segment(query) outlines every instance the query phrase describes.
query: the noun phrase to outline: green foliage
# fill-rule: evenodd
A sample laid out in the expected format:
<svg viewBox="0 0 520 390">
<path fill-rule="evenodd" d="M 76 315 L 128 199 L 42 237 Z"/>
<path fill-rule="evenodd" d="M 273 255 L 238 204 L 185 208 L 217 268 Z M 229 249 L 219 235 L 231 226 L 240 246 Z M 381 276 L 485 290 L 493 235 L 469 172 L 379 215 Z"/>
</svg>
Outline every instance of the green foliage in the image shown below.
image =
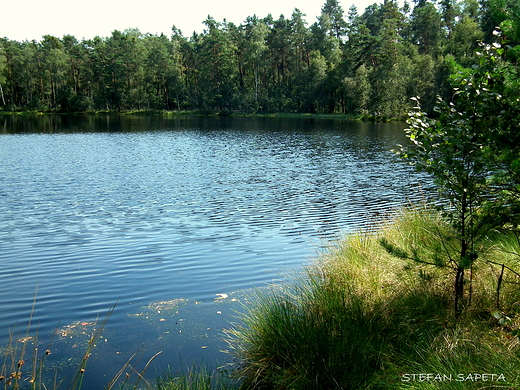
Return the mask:
<svg viewBox="0 0 520 390">
<path fill-rule="evenodd" d="M 2 84 L 4 84 L 6 80 L 5 75 L 6 62 L 7 62 L 4 48 L 0 48 L 0 104 L 5 107 L 6 105 L 5 97 L 4 96 Z"/>
<path fill-rule="evenodd" d="M 457 23 L 453 29 L 451 39 L 449 42 L 448 50 L 457 60 L 457 62 L 463 66 L 470 66 L 474 60 L 476 51 L 478 48 L 478 43 L 482 41 L 484 37 L 484 34 L 480 28 L 476 20 L 468 16 L 463 16 L 461 20 Z"/>
<path fill-rule="evenodd" d="M 421 54 L 429 54 L 438 49 L 440 41 L 445 38 L 443 30 L 441 15 L 434 4 L 430 3 L 425 3 L 424 5 L 415 7 L 412 16 L 412 23 L 411 27 L 412 39 L 417 45 Z"/>
<path fill-rule="evenodd" d="M 457 256 L 450 259 L 455 270 L 455 309 L 460 312 L 464 295 L 464 271 L 472 268 L 479 255 L 477 247 L 492 230 L 504 227 L 505 222 L 516 224 L 518 219 L 517 175 L 516 160 L 510 153 L 511 149 L 518 150 L 515 141 L 519 123 L 514 117 L 516 105 L 508 94 L 503 70 L 507 68 L 502 60 L 504 49 L 500 43 L 483 45 L 475 63 L 471 68 L 463 68 L 452 60 L 451 64 L 454 95 L 452 101 L 448 103 L 440 99 L 435 109 L 439 117 L 432 119 L 420 109 L 419 98 L 413 98 L 417 105 L 409 116 L 407 134 L 411 144 L 400 147 L 399 156 L 410 161 L 417 169 L 432 174 L 445 205 L 444 212 L 454 229 L 455 239 L 459 242 Z M 387 246 L 387 250 L 401 257 L 398 251 Z"/>
<path fill-rule="evenodd" d="M 308 25 L 303 12 L 296 8 L 290 17 L 249 17 L 240 25 L 217 21 L 210 17 L 205 21 L 206 29 L 187 38 L 173 26 L 171 37 L 145 34 L 135 30 L 113 31 L 111 36 L 80 41 L 69 35 L 59 38 L 46 35 L 42 41 L 18 42 L 0 38 L 0 109 L 8 111 L 31 110 L 67 112 L 97 110 L 197 110 L 201 112 L 283 112 L 340 113 L 389 117 L 404 117 L 410 108 L 408 96 L 421 94 L 428 110 L 434 106 L 434 92 L 447 96 L 445 78 L 445 56 L 450 53 L 457 62 L 465 65 L 472 62 L 477 39 L 483 36 L 481 21 L 500 24 L 509 43 L 518 42 L 518 23 L 514 17 L 517 7 L 509 0 L 493 0 L 489 6 L 479 8 L 468 0 L 463 7 L 451 0 L 442 0 L 439 10 L 429 1 L 419 1 L 411 12 L 406 6 L 401 10 L 395 0 L 369 6 L 360 14 L 352 7 L 346 18 L 338 0 L 326 0 L 317 22 Z M 510 58 L 519 58 L 514 49 L 508 51 Z M 478 12 L 487 14 L 487 19 L 480 16 Z"/>
<path fill-rule="evenodd" d="M 345 94 L 347 102 L 347 110 L 350 112 L 355 112 L 362 115 L 368 114 L 368 106 L 370 101 L 371 85 L 368 78 L 369 72 L 365 65 L 361 65 L 356 71 L 353 77 L 345 77 L 343 81 L 345 90 Z"/>
</svg>

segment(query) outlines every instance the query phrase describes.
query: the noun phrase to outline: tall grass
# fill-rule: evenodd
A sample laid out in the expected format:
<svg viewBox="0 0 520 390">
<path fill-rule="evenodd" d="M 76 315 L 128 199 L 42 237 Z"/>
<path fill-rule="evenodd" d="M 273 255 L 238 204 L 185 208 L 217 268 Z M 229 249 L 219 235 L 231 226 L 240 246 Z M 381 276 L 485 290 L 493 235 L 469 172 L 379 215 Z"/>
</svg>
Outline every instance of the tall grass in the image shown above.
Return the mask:
<svg viewBox="0 0 520 390">
<path fill-rule="evenodd" d="M 520 345 L 514 332 L 520 325 L 518 318 L 520 295 L 513 269 L 518 258 L 514 240 L 506 234 L 495 235 L 482 244 L 480 266 L 471 270 L 471 299 L 463 316 L 454 316 L 452 274 L 449 255 L 456 252 L 456 241 L 450 228 L 436 212 L 424 208 L 403 212 L 391 223 L 384 223 L 375 235 L 361 233 L 348 237 L 329 253 L 325 254 L 301 276 L 287 285 L 275 286 L 268 292 L 258 292 L 255 304 L 228 333 L 229 345 L 242 363 L 239 373 L 243 381 L 243 388 L 268 389 L 322 389 L 465 388 L 520 388 Z M 502 268 L 499 264 L 506 264 L 508 272 L 501 287 L 500 302 L 497 308 L 497 283 Z M 389 255 L 389 247 L 400 248 L 400 256 Z M 474 374 L 497 374 L 485 381 Z M 417 375 L 427 373 L 442 375 L 436 379 Z"/>
</svg>

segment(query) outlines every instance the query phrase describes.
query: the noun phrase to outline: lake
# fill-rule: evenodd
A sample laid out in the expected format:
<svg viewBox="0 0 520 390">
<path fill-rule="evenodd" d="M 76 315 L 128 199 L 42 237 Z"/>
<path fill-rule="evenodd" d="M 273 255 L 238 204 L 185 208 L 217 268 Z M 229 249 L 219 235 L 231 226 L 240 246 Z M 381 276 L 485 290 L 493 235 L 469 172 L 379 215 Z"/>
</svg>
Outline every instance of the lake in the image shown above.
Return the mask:
<svg viewBox="0 0 520 390">
<path fill-rule="evenodd" d="M 142 366 L 155 352 L 162 351 L 147 374 L 152 378 L 170 366 L 174 370 L 193 363 L 227 360 L 220 334 L 252 291 L 297 273 L 338 237 L 370 224 L 410 201 L 420 201 L 431 189 L 431 181 L 394 157 L 391 148 L 406 141 L 402 123 L 383 124 L 348 122 L 340 120 L 174 116 L 127 116 L 121 115 L 63 116 L 45 115 L 41 116 L 0 116 L 0 266 L 3 272 L 0 287 L 0 352 L 10 337 L 24 336 L 37 288 L 37 298 L 32 323 L 42 346 L 54 335 L 48 364 L 63 371 L 80 355 L 95 320 L 118 302 L 90 362 L 84 387 L 94 389 L 108 381 L 135 351 L 140 350 Z"/>
</svg>

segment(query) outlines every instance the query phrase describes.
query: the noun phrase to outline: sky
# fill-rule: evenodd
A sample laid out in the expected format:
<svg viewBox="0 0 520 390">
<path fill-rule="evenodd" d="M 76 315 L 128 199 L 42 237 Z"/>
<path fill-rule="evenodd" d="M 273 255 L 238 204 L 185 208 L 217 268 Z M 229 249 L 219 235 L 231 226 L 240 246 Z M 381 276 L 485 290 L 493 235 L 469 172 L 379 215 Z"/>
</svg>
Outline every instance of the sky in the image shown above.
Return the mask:
<svg viewBox="0 0 520 390">
<path fill-rule="evenodd" d="M 260 19 L 271 13 L 276 20 L 282 14 L 289 19 L 295 7 L 307 15 L 305 19 L 310 25 L 316 21 L 326 0 L 161 0 L 90 0 L 86 1 L 70 0 L 3 0 L 0 4 L 0 36 L 16 41 L 33 40 L 41 41 L 43 35 L 52 35 L 60 38 L 68 34 L 80 39 L 89 39 L 96 36 L 109 37 L 113 30 L 124 30 L 128 28 L 137 28 L 143 33 L 171 35 L 171 28 L 174 24 L 188 38 L 194 31 L 201 33 L 205 27 L 202 22 L 210 15 L 219 22 L 225 19 L 238 25 L 248 17 L 256 14 Z M 383 2 L 380 0 L 338 0 L 346 15 L 351 5 L 355 4 L 360 14 L 370 4 Z"/>
</svg>

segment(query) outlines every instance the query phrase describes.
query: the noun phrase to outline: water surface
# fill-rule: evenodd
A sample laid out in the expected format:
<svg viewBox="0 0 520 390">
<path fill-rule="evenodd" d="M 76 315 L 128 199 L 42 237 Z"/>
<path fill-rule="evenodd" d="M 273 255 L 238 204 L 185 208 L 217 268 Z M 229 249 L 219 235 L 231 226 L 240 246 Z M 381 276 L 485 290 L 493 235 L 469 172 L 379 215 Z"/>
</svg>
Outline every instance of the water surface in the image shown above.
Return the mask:
<svg viewBox="0 0 520 390">
<path fill-rule="evenodd" d="M 166 350 L 156 361 L 160 367 L 177 364 L 180 352 L 188 360 L 211 356 L 219 347 L 214 338 L 226 322 L 215 302 L 216 294 L 229 294 L 266 285 L 302 268 L 321 248 L 336 237 L 372 223 L 387 212 L 421 196 L 430 187 L 429 180 L 393 157 L 391 149 L 404 141 L 403 124 L 354 123 L 334 120 L 246 118 L 84 116 L 0 117 L 0 266 L 3 271 L 0 287 L 0 340 L 7 339 L 9 327 L 26 325 L 36 287 L 39 295 L 34 317 L 43 339 L 57 328 L 91 322 L 117 301 L 117 307 L 107 326 L 107 340 L 97 358 L 102 372 L 104 358 L 120 356 L 146 343 L 147 351 Z M 194 304 L 180 307 L 181 313 L 163 319 L 152 306 L 158 302 L 177 302 L 180 298 Z M 179 325 L 188 334 L 198 328 L 197 335 L 181 338 Z M 74 348 L 63 347 L 65 356 Z"/>
</svg>

